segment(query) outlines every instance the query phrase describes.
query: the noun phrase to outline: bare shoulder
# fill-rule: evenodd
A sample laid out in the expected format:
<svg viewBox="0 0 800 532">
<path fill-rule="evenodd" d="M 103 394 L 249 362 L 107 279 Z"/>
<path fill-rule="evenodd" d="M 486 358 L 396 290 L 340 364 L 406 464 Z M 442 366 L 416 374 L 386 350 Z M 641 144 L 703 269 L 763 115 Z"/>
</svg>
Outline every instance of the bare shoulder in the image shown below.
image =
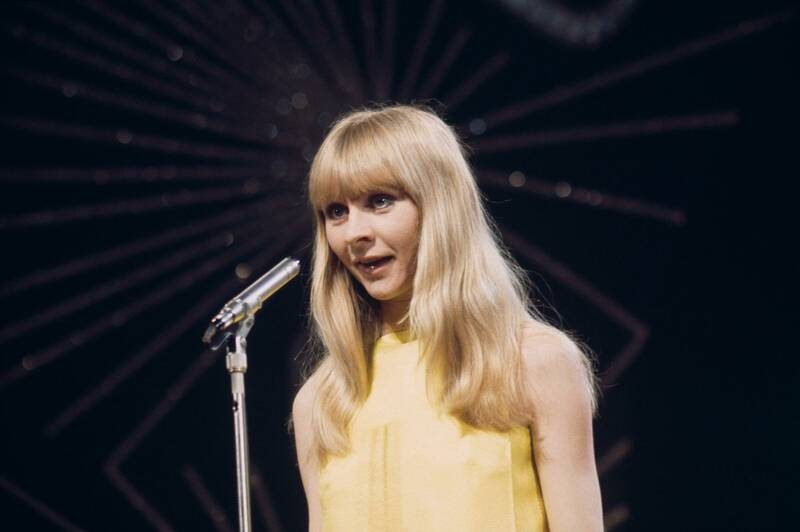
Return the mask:
<svg viewBox="0 0 800 532">
<path fill-rule="evenodd" d="M 528 371 L 556 371 L 583 370 L 585 363 L 585 355 L 576 343 L 564 332 L 552 326 L 532 321 L 525 326 L 523 332 L 521 346 L 523 361 Z"/>
<path fill-rule="evenodd" d="M 564 332 L 552 326 L 531 321 L 524 329 L 521 344 L 521 353 L 525 379 L 531 398 L 541 411 L 556 402 L 564 405 L 564 401 L 586 403 L 592 412 L 595 408 L 595 393 L 594 378 L 590 362 L 583 350 Z"/>
<path fill-rule="evenodd" d="M 299 389 L 294 398 L 292 406 L 292 422 L 296 437 L 300 437 L 305 436 L 311 429 L 311 419 L 314 402 L 320 386 L 320 373 L 319 369 L 309 376 Z"/>
<path fill-rule="evenodd" d="M 316 394 L 319 387 L 317 373 L 314 373 L 305 381 L 296 394 L 293 401 L 292 412 L 296 424 L 300 419 L 304 420 L 310 417 L 311 411 Z"/>
</svg>

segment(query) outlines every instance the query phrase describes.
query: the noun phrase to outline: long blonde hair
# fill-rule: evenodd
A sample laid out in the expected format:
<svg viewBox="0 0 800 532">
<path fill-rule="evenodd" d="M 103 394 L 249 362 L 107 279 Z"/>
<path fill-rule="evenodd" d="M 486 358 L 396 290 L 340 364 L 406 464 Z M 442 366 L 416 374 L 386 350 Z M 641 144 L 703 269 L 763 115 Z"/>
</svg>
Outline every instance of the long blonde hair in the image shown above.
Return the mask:
<svg viewBox="0 0 800 532">
<path fill-rule="evenodd" d="M 310 378 L 318 380 L 312 414 L 312 450 L 322 462 L 329 455 L 343 455 L 350 450 L 348 424 L 369 394 L 368 366 L 372 349 L 381 332 L 380 309 L 332 252 L 325 237 L 324 206 L 343 197 L 355 197 L 387 186 L 406 192 L 420 212 L 418 249 L 408 321 L 411 334 L 419 339 L 423 358 L 440 377 L 438 402 L 448 413 L 477 428 L 505 430 L 532 422 L 533 409 L 525 397 L 521 353 L 521 331 L 529 321 L 546 322 L 530 302 L 527 276 L 506 251 L 485 208 L 462 146 L 452 129 L 430 110 L 398 105 L 350 112 L 335 123 L 316 154 L 309 173 L 308 195 L 315 212 L 315 237 L 310 294 L 311 324 L 321 356 Z M 591 371 L 587 371 L 587 381 L 595 395 Z"/>
</svg>

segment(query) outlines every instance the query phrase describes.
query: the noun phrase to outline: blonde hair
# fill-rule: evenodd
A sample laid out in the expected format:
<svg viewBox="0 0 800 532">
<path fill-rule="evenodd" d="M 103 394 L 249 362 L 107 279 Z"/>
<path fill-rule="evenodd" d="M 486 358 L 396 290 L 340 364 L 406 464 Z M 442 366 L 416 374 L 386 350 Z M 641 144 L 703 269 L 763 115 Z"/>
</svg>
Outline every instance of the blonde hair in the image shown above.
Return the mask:
<svg viewBox="0 0 800 532">
<path fill-rule="evenodd" d="M 529 300 L 527 276 L 506 251 L 486 210 L 462 146 L 452 129 L 432 112 L 421 108 L 398 105 L 350 112 L 335 123 L 316 154 L 309 173 L 308 193 L 316 215 L 310 298 L 312 326 L 321 355 L 310 379 L 317 379 L 317 391 L 312 409 L 312 451 L 321 462 L 329 455 L 346 454 L 350 448 L 348 425 L 369 394 L 368 359 L 381 330 L 380 310 L 331 250 L 325 237 L 324 206 L 343 197 L 356 197 L 387 186 L 404 191 L 415 202 L 420 214 L 418 249 L 407 323 L 413 336 L 419 339 L 423 359 L 441 378 L 437 390 L 439 404 L 450 414 L 475 427 L 500 430 L 531 423 L 533 412 L 524 392 L 520 333 L 529 320 L 548 325 Z M 587 380 L 594 402 L 594 381 L 587 363 Z"/>
</svg>

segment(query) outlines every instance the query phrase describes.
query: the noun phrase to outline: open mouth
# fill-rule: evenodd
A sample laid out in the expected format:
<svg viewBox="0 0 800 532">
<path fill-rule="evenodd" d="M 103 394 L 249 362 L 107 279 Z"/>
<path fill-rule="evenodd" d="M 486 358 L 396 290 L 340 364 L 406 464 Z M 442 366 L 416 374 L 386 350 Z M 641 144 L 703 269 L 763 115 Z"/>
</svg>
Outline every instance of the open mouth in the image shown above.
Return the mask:
<svg viewBox="0 0 800 532">
<path fill-rule="evenodd" d="M 360 270 L 365 271 L 369 273 L 374 273 L 380 270 L 384 266 L 390 262 L 394 257 L 388 256 L 384 257 L 370 261 L 360 261 L 357 263 Z"/>
</svg>

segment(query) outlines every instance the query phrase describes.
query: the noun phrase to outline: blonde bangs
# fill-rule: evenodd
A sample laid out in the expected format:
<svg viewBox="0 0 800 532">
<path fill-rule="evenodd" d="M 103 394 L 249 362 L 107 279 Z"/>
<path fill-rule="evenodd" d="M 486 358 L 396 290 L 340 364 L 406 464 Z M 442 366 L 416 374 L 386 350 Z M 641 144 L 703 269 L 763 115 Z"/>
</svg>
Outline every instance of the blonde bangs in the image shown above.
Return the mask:
<svg viewBox="0 0 800 532">
<path fill-rule="evenodd" d="M 363 123 L 346 125 L 339 123 L 332 131 L 317 153 L 309 173 L 309 199 L 314 209 L 318 212 L 323 210 L 329 203 L 346 198 L 356 198 L 380 189 L 392 189 L 410 193 L 408 180 L 403 178 L 408 174 L 401 153 L 382 130 Z"/>
</svg>

